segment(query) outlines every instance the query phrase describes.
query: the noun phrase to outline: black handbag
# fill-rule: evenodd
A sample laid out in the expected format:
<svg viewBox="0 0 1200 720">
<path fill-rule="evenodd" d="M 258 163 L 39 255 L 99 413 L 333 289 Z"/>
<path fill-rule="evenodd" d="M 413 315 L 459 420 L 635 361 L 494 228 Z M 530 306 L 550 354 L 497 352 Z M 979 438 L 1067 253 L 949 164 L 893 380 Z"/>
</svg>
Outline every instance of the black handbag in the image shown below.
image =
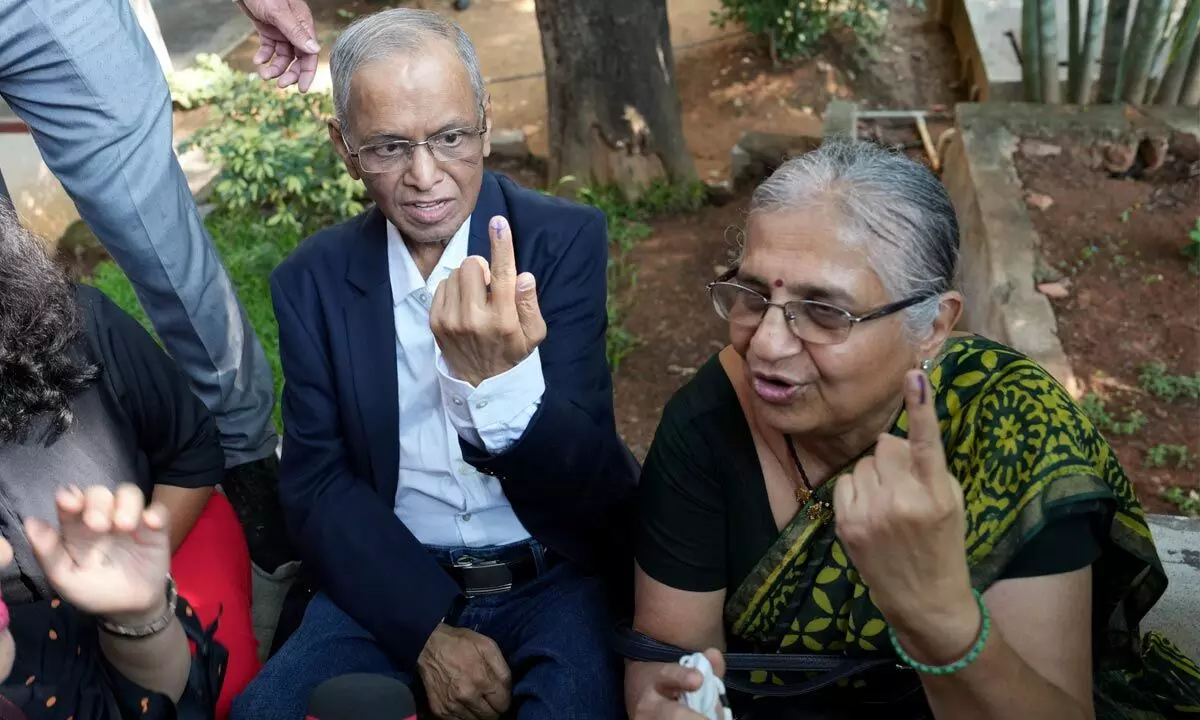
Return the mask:
<svg viewBox="0 0 1200 720">
<path fill-rule="evenodd" d="M 932 717 L 925 702 L 919 679 L 914 676 L 912 685 L 892 699 L 838 707 L 813 698 L 813 702 L 796 702 L 797 698 L 812 695 L 843 680 L 848 680 L 872 670 L 890 666 L 912 672 L 892 658 L 856 658 L 808 654 L 725 653 L 726 674 L 723 681 L 727 689 L 756 699 L 743 711 L 739 708 L 739 720 L 822 720 L 847 717 L 866 718 L 875 716 L 909 720 L 919 720 Z M 615 630 L 614 651 L 628 660 L 647 662 L 676 663 L 690 651 L 659 641 L 622 624 Z M 761 671 L 821 673 L 815 677 L 801 682 L 782 685 L 766 685 L 751 683 L 740 674 L 757 670 Z"/>
</svg>

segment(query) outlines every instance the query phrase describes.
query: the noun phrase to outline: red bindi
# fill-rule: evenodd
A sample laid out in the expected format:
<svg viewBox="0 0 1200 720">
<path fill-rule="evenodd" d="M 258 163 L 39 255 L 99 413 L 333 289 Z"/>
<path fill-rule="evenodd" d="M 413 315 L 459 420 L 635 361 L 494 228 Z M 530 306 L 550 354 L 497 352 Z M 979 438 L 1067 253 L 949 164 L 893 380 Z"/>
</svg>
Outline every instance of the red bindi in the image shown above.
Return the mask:
<svg viewBox="0 0 1200 720">
<path fill-rule="evenodd" d="M 782 287 L 784 283 L 782 279 L 776 279 L 774 282 L 774 286 L 777 288 Z"/>
</svg>

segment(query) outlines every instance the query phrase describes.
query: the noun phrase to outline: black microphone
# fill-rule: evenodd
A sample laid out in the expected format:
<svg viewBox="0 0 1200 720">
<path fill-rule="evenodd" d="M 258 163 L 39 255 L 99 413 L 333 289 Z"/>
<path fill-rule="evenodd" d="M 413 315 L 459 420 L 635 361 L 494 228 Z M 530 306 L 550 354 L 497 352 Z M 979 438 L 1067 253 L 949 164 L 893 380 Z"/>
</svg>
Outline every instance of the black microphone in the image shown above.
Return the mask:
<svg viewBox="0 0 1200 720">
<path fill-rule="evenodd" d="M 309 699 L 306 720 L 416 720 L 415 701 L 411 692 L 405 684 L 389 676 L 373 674 L 347 674 L 327 680 L 315 689 Z"/>
</svg>

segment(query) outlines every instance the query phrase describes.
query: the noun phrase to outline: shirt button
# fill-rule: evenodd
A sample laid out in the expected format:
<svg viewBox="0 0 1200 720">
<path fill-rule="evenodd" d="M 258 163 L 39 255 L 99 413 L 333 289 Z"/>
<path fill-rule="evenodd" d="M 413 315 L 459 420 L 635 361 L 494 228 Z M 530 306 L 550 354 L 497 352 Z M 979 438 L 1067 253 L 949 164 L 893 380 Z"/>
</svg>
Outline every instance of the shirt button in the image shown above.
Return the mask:
<svg viewBox="0 0 1200 720">
<path fill-rule="evenodd" d="M 424 304 L 428 304 L 430 299 L 429 293 L 422 291 L 418 296 L 420 301 Z"/>
<path fill-rule="evenodd" d="M 486 407 L 488 405 L 488 401 L 486 400 L 482 400 L 478 402 L 477 402 L 475 407 L 478 409 L 482 409 Z"/>
<path fill-rule="evenodd" d="M 458 406 L 464 405 L 463 404 L 463 399 L 457 396 L 453 398 L 453 403 Z"/>
<path fill-rule="evenodd" d="M 469 522 L 472 518 L 472 514 L 468 512 L 461 515 L 461 519 L 465 522 Z"/>
</svg>

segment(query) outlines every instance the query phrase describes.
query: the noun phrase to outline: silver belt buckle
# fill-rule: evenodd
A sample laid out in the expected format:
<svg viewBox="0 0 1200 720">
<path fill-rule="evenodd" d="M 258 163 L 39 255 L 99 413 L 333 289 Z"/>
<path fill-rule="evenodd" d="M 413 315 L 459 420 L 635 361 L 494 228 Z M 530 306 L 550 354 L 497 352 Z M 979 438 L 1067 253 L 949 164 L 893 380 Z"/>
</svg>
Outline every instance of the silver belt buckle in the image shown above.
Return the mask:
<svg viewBox="0 0 1200 720">
<path fill-rule="evenodd" d="M 480 560 L 468 555 L 462 555 L 454 561 L 454 567 L 465 570 L 504 566 L 504 563 L 492 560 Z M 512 582 L 509 583 L 477 590 L 468 590 L 464 589 L 464 593 L 467 598 L 504 593 L 512 590 Z"/>
</svg>

